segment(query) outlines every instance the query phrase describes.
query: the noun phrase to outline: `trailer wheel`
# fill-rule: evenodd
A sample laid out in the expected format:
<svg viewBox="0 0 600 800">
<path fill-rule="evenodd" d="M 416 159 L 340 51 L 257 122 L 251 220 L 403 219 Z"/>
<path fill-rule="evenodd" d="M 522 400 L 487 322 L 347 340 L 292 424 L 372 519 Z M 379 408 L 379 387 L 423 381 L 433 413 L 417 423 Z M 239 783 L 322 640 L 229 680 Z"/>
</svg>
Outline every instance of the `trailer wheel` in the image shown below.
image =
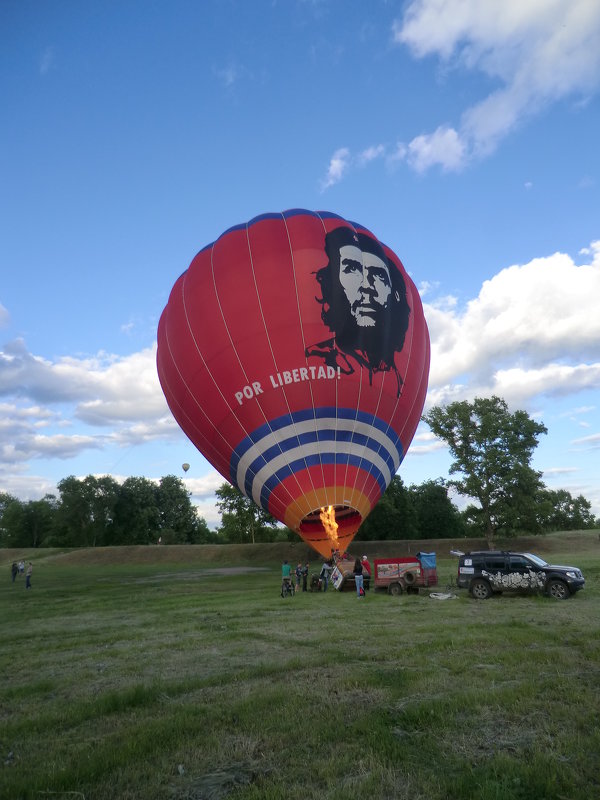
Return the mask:
<svg viewBox="0 0 600 800">
<path fill-rule="evenodd" d="M 401 584 L 397 583 L 393 583 L 388 586 L 388 593 L 393 596 L 399 596 L 401 595 L 403 590 Z"/>
<path fill-rule="evenodd" d="M 404 574 L 404 580 L 407 585 L 411 585 L 415 583 L 416 577 L 415 573 L 409 571 Z"/>
</svg>

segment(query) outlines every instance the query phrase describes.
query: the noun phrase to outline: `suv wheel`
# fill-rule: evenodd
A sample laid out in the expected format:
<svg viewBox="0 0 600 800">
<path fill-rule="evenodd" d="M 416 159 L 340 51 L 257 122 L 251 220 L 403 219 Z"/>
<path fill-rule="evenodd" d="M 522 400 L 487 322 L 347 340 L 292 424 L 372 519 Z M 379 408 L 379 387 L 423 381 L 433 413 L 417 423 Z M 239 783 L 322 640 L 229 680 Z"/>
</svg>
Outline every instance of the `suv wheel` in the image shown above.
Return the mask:
<svg viewBox="0 0 600 800">
<path fill-rule="evenodd" d="M 391 595 L 396 596 L 400 596 L 402 593 L 402 588 L 401 584 L 397 583 L 393 583 L 388 586 L 388 593 Z"/>
<path fill-rule="evenodd" d="M 570 596 L 570 592 L 566 584 L 561 580 L 555 579 L 548 582 L 547 592 L 550 597 L 561 600 L 568 599 Z"/>
<path fill-rule="evenodd" d="M 487 581 L 480 579 L 476 579 L 471 583 L 470 592 L 472 596 L 476 599 L 483 600 L 487 599 L 491 596 L 492 592 L 490 587 Z"/>
</svg>

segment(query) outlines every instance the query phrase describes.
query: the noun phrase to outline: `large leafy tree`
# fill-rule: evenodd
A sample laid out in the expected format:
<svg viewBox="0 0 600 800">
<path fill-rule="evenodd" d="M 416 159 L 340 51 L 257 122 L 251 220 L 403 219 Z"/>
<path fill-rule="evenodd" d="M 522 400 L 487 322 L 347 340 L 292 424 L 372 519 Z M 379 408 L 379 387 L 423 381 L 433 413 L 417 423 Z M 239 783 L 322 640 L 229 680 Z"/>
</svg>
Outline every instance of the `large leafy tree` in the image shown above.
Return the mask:
<svg viewBox="0 0 600 800">
<path fill-rule="evenodd" d="M 87 489 L 83 482 L 74 476 L 68 476 L 57 484 L 59 492 L 59 506 L 57 512 L 57 521 L 54 540 L 55 544 L 63 546 L 89 546 L 93 536 L 91 529 L 92 515 Z"/>
<path fill-rule="evenodd" d="M 461 476 L 449 482 L 463 495 L 476 499 L 479 505 L 469 507 L 470 519 L 483 531 L 491 544 L 497 531 L 509 535 L 522 531 L 536 532 L 541 528 L 536 515 L 536 499 L 542 487 L 541 475 L 529 465 L 540 434 L 548 433 L 545 426 L 531 419 L 527 413 L 520 410 L 511 414 L 504 399 L 494 396 L 490 398 L 477 398 L 471 403 L 464 401 L 452 403 L 444 407 L 433 407 L 423 418 L 434 434 L 446 443 L 454 460 L 449 473 Z"/>
<path fill-rule="evenodd" d="M 112 543 L 112 527 L 114 523 L 115 509 L 119 497 L 120 485 L 110 476 L 97 477 L 89 475 L 83 480 L 70 476 L 59 482 L 60 502 L 57 509 L 57 524 L 54 539 L 55 544 L 75 546 L 100 546 Z"/>
<path fill-rule="evenodd" d="M 238 488 L 224 482 L 216 491 L 217 501 L 217 506 L 221 514 L 221 525 L 220 532 L 224 539 L 233 543 L 250 543 L 272 541 L 277 538 L 277 520 L 248 498 Z"/>
<path fill-rule="evenodd" d="M 190 500 L 190 495 L 181 479 L 173 475 L 168 475 L 161 479 L 156 490 L 160 536 L 163 544 L 175 544 L 196 543 L 198 530 L 198 519 L 196 510 Z"/>
<path fill-rule="evenodd" d="M 220 544 L 221 540 L 219 535 L 216 531 L 209 529 L 208 525 L 203 517 L 197 516 L 197 522 L 194 534 L 193 544 Z"/>
<path fill-rule="evenodd" d="M 366 541 L 397 539 L 419 539 L 418 521 L 416 512 L 409 492 L 406 488 L 400 476 L 395 475 L 380 500 L 359 529 L 356 539 Z"/>
<path fill-rule="evenodd" d="M 90 475 L 83 480 L 70 475 L 58 483 L 59 499 L 51 495 L 35 501 L 21 501 L 9 494 L 0 492 L 0 547 L 78 546 L 87 547 L 110 545 L 141 544 L 156 543 L 161 536 L 163 543 L 215 543 L 220 541 L 218 535 L 209 529 L 204 519 L 199 517 L 181 480 L 173 476 L 166 476 L 157 484 L 144 478 L 129 478 L 121 485 L 110 476 L 97 477 Z"/>
<path fill-rule="evenodd" d="M 598 521 L 591 511 L 591 503 L 581 495 L 574 498 L 567 490 L 554 490 L 544 489 L 540 494 L 538 505 L 538 516 L 545 531 L 556 531 L 592 529 L 598 526 Z"/>
<path fill-rule="evenodd" d="M 11 532 L 7 526 L 8 519 L 5 516 L 7 510 L 13 503 L 18 502 L 17 498 L 6 492 L 0 492 L 0 547 L 11 547 Z"/>
<path fill-rule="evenodd" d="M 2 534 L 2 546 L 35 548 L 46 545 L 51 539 L 55 523 L 57 506 L 56 499 L 53 495 L 47 495 L 40 500 L 30 501 L 21 501 L 13 497 L 3 504 L 1 522 Z"/>
<path fill-rule="evenodd" d="M 427 481 L 419 485 L 410 485 L 409 492 L 413 507 L 416 513 L 419 538 L 424 539 L 431 539 L 464 537 L 466 533 L 466 527 L 463 519 L 458 509 L 452 502 L 448 494 L 448 489 L 442 479 Z"/>
<path fill-rule="evenodd" d="M 89 505 L 90 517 L 91 546 L 97 546 L 106 545 L 110 540 L 110 536 L 115 517 L 115 510 L 121 488 L 118 482 L 110 476 L 104 476 L 98 477 L 90 475 L 84 479 L 84 494 Z"/>
<path fill-rule="evenodd" d="M 156 544 L 160 535 L 160 513 L 157 501 L 156 485 L 149 479 L 141 477 L 129 477 L 123 482 L 115 508 L 115 517 L 113 529 L 114 536 L 111 544 L 134 544 L 139 545 Z"/>
</svg>

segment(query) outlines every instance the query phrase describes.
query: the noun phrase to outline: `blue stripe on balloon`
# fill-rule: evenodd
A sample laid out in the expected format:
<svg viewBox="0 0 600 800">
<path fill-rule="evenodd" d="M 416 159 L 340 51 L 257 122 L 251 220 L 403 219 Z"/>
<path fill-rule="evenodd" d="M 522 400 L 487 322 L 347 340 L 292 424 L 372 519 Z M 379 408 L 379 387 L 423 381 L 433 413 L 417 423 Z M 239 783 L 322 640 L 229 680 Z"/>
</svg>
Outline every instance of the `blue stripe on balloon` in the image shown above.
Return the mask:
<svg viewBox="0 0 600 800">
<path fill-rule="evenodd" d="M 337 466 L 345 466 L 350 465 L 364 469 L 366 464 L 369 468 L 365 470 L 376 479 L 383 494 L 388 486 L 382 474 L 371 464 L 361 457 L 345 453 L 322 453 L 298 459 L 280 469 L 264 482 L 260 497 L 260 504 L 263 509 L 268 510 L 270 495 L 282 481 L 294 473 L 310 467 L 333 464 Z"/>
<path fill-rule="evenodd" d="M 230 480 L 237 486 L 239 462 L 252 447 L 258 451 L 251 462 L 244 465 L 240 488 L 251 498 L 256 476 L 273 462 L 280 461 L 288 452 L 292 459 L 292 463 L 274 467 L 261 486 L 254 487 L 260 493 L 261 505 L 267 509 L 270 495 L 277 485 L 295 472 L 313 465 L 330 464 L 344 465 L 350 464 L 366 471 L 376 479 L 383 493 L 387 487 L 388 481 L 379 468 L 368 456 L 379 457 L 392 477 L 403 457 L 401 441 L 395 432 L 382 420 L 366 412 L 345 408 L 324 407 L 313 409 L 306 409 L 279 417 L 257 428 L 235 448 L 230 461 Z M 337 442 L 352 449 L 350 453 L 333 451 L 330 446 L 319 447 L 317 452 L 308 452 L 299 458 L 294 458 L 293 451 L 305 448 L 315 451 L 315 444 Z M 356 423 L 375 429 L 382 434 L 384 442 L 379 441 L 367 433 L 353 430 Z M 309 430 L 297 432 L 296 427 L 307 422 L 313 423 Z M 283 435 L 280 441 L 275 441 L 273 436 L 278 433 Z M 332 427 L 338 423 L 345 424 L 343 428 Z M 265 448 L 261 451 L 261 442 Z"/>
<path fill-rule="evenodd" d="M 307 445 L 318 442 L 352 442 L 357 448 L 373 451 L 379 455 L 386 464 L 391 474 L 394 474 L 396 467 L 393 459 L 389 452 L 383 449 L 381 443 L 368 436 L 358 432 L 346 431 L 337 431 L 333 429 L 321 430 L 290 437 L 270 446 L 255 459 L 248 467 L 246 471 L 245 492 L 249 497 L 252 493 L 252 485 L 254 477 L 267 464 L 282 454 Z M 320 461 L 318 455 L 313 456 L 317 459 L 315 463 L 333 463 L 324 461 L 323 453 L 328 451 L 324 449 Z M 360 459 L 368 459 L 368 454 L 363 454 Z M 307 455 L 307 462 L 313 457 Z M 348 454 L 339 453 L 340 457 Z"/>
<path fill-rule="evenodd" d="M 390 428 L 389 424 L 369 413 L 350 408 L 328 407 L 324 406 L 311 409 L 305 409 L 278 417 L 260 426 L 242 440 L 235 450 L 232 456 L 232 473 L 237 469 L 237 464 L 245 451 L 270 434 L 283 428 L 302 422 L 327 418 L 360 422 L 378 429 L 382 432 L 401 449 L 400 439 L 394 431 Z"/>
</svg>

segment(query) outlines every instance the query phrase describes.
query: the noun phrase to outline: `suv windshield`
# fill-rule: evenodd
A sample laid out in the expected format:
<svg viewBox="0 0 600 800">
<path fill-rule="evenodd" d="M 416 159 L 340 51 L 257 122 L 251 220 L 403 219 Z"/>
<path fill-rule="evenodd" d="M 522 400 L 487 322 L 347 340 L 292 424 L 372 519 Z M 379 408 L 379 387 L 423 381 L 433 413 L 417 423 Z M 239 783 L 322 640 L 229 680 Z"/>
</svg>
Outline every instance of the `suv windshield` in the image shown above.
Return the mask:
<svg viewBox="0 0 600 800">
<path fill-rule="evenodd" d="M 530 553 L 523 554 L 535 564 L 540 567 L 543 567 L 548 566 L 547 562 L 535 555 Z"/>
</svg>

